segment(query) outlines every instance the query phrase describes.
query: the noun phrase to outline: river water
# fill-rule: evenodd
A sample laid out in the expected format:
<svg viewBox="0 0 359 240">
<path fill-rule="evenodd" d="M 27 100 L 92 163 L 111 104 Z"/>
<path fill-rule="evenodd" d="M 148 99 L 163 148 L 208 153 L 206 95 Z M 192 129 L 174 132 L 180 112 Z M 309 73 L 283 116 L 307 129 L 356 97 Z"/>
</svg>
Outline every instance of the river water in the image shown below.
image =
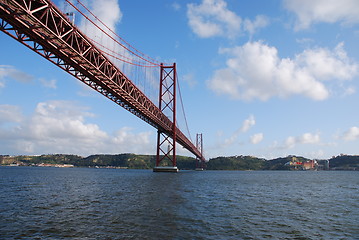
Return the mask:
<svg viewBox="0 0 359 240">
<path fill-rule="evenodd" d="M 312 172 L 297 171 L 184 171 L 177 173 L 154 173 L 149 170 L 136 170 L 32 167 L 0 167 L 0 239 L 216 239 L 359 239 L 359 172 L 325 171 Z"/>
</svg>

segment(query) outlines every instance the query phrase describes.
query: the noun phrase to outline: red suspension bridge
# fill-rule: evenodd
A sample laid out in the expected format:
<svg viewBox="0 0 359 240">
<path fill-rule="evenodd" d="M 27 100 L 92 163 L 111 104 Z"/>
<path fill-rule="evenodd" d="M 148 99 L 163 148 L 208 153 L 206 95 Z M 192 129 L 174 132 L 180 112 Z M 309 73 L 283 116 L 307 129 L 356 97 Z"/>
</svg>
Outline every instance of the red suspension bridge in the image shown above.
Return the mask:
<svg viewBox="0 0 359 240">
<path fill-rule="evenodd" d="M 195 146 L 176 125 L 176 113 L 178 85 L 177 80 L 176 64 L 163 64 L 145 55 L 126 42 L 107 26 L 79 1 L 75 4 L 67 0 L 67 4 L 91 24 L 92 28 L 120 46 L 121 50 L 115 51 L 95 39 L 88 34 L 83 34 L 70 18 L 74 14 L 61 12 L 50 0 L 0 0 L 0 30 L 40 55 L 87 85 L 157 129 L 157 154 L 155 171 L 167 170 L 172 171 L 177 171 L 176 162 L 176 142 L 196 156 L 198 162 L 197 167 L 202 166 L 205 160 L 203 152 L 202 134 L 197 134 Z M 119 67 L 118 61 L 127 66 L 155 69 L 159 69 L 160 75 L 159 83 L 158 106 Z M 148 77 L 145 70 L 141 78 Z M 89 13 L 90 17 L 84 14 L 84 10 Z M 169 164 L 169 168 L 161 168 Z"/>
</svg>

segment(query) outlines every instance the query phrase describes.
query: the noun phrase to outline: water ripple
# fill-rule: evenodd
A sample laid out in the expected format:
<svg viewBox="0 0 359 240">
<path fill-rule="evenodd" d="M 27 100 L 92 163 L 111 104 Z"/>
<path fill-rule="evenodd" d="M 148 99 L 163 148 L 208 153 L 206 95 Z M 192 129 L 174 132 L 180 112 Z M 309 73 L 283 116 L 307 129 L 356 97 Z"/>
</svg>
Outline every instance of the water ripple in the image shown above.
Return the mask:
<svg viewBox="0 0 359 240">
<path fill-rule="evenodd" d="M 359 178 L 357 172 L 274 172 L 268 171 L 260 172 L 212 171 L 196 172 L 186 171 L 175 174 L 160 174 L 145 170 L 81 169 L 30 168 L 24 167 L 14 168 L 0 167 L 0 239 L 214 239 L 359 239 L 359 207 L 358 194 Z"/>
</svg>

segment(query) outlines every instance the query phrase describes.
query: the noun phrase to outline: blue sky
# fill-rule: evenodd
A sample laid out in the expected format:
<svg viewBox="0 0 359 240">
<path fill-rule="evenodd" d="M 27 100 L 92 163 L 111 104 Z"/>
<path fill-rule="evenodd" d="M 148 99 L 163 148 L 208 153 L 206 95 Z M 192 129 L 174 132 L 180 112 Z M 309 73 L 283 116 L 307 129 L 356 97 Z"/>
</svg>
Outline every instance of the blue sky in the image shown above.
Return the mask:
<svg viewBox="0 0 359 240">
<path fill-rule="evenodd" d="M 340 154 L 358 154 L 359 132 L 359 115 L 356 105 L 359 101 L 359 49 L 357 45 L 359 38 L 359 2 L 355 0 L 259 0 L 249 1 L 227 0 L 158 0 L 154 1 L 136 0 L 90 0 L 83 2 L 101 19 L 129 43 L 153 58 L 168 63 L 176 62 L 188 124 L 193 140 L 196 133 L 203 133 L 204 147 L 206 158 L 237 155 L 251 155 L 270 159 L 292 154 L 312 158 L 327 158 Z M 141 154 L 155 154 L 156 130 L 31 51 L 1 32 L 0 42 L 0 154 L 17 155 L 22 154 L 70 153 L 85 156 L 98 153 L 107 153 L 111 154 L 129 152 Z M 63 2 L 55 1 L 61 10 L 66 8 Z M 179 147 L 179 154 L 191 155 Z"/>
</svg>

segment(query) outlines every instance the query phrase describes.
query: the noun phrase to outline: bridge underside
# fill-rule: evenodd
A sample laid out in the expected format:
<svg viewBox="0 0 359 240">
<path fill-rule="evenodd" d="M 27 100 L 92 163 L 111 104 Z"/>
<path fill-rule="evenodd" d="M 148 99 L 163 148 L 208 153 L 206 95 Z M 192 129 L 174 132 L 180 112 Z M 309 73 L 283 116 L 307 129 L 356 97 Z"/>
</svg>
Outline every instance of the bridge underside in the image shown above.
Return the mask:
<svg viewBox="0 0 359 240">
<path fill-rule="evenodd" d="M 196 156 L 196 157 L 204 160 L 202 154 L 162 111 L 113 64 L 92 41 L 85 36 L 50 0 L 1 0 L 0 5 L 0 30 L 40 55 L 90 87 L 154 127 L 160 132 L 173 139 Z"/>
</svg>

